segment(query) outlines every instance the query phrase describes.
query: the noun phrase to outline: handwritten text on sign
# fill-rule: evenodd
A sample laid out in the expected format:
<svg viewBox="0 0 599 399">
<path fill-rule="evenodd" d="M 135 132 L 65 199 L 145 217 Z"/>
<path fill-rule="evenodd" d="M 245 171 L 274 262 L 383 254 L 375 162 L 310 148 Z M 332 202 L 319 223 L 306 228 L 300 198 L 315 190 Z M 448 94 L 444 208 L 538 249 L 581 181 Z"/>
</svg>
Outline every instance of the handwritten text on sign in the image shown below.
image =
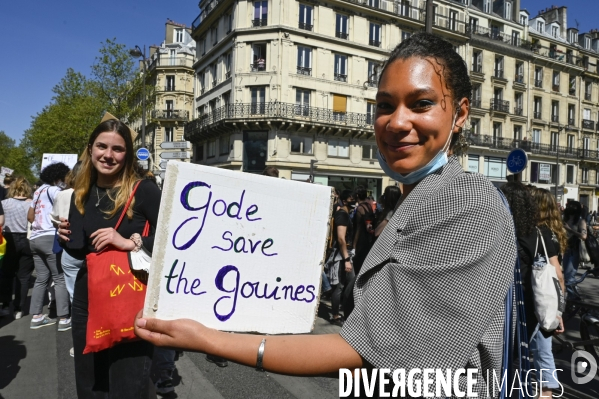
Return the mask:
<svg viewBox="0 0 599 399">
<path fill-rule="evenodd" d="M 172 162 L 168 164 L 144 312 L 146 316 L 164 319 L 192 318 L 210 327 L 231 331 L 256 331 L 266 333 L 292 333 L 309 332 L 312 327 L 318 303 L 322 265 L 331 201 L 331 188 L 179 162 Z"/>
</svg>

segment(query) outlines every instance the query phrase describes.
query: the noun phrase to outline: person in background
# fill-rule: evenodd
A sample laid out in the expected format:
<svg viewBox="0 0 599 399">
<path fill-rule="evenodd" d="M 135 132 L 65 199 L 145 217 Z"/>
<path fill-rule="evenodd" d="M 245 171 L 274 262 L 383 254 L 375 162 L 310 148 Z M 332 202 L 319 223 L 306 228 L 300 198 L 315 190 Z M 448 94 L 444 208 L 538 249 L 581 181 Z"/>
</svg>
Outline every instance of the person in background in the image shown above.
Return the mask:
<svg viewBox="0 0 599 399">
<path fill-rule="evenodd" d="M 51 215 L 57 195 L 65 185 L 64 180 L 70 168 L 63 163 L 53 163 L 42 170 L 40 178 L 44 183 L 35 191 L 27 216 L 27 220 L 32 223 L 30 239 L 30 245 L 33 256 L 36 274 L 36 281 L 34 285 L 31 301 L 30 312 L 33 316 L 30 325 L 30 329 L 37 329 L 46 326 L 56 324 L 57 320 L 42 313 L 43 307 L 44 295 L 50 284 L 50 277 L 54 283 L 54 288 L 57 314 L 59 318 L 58 325 L 58 331 L 68 331 L 71 327 L 68 292 L 65 285 L 64 275 L 60 266 L 60 257 L 53 251 L 55 240 L 56 230 L 51 221 Z"/>
<path fill-rule="evenodd" d="M 279 170 L 273 166 L 267 166 L 264 170 L 262 174 L 262 175 L 267 176 L 279 178 Z"/>
<path fill-rule="evenodd" d="M 579 265 L 579 254 L 581 242 L 587 239 L 587 229 L 586 222 L 582 215 L 583 209 L 579 201 L 569 201 L 566 205 L 563 218 L 564 227 L 566 231 L 568 239 L 568 245 L 565 251 L 563 259 L 563 267 L 564 275 L 567 291 L 571 294 L 576 295 L 576 290 L 573 285 Z"/>
<path fill-rule="evenodd" d="M 29 282 L 34 269 L 34 263 L 27 235 L 27 216 L 31 203 L 32 188 L 23 177 L 17 177 L 8 188 L 7 199 L 0 202 L 0 207 L 4 209 L 4 222 L 3 233 L 7 243 L 7 249 L 0 275 L 0 301 L 3 305 L 0 315 L 8 315 L 8 305 L 12 298 L 13 292 L 13 281 L 16 275 L 16 284 L 14 284 L 14 295 L 13 308 L 15 319 L 20 319 L 23 315 L 28 314 L 27 300 L 29 287 Z"/>
<path fill-rule="evenodd" d="M 393 215 L 396 206 L 398 202 L 401 197 L 401 192 L 398 186 L 387 186 L 384 193 L 382 197 L 382 209 L 378 216 L 375 230 L 374 234 L 376 238 L 381 234 L 385 227 L 391 219 Z"/>
<path fill-rule="evenodd" d="M 356 273 L 359 273 L 366 257 L 370 251 L 374 242 L 374 230 L 375 218 L 372 206 L 367 197 L 366 189 L 362 186 L 358 186 L 355 192 L 358 202 L 355 212 L 353 223 L 354 232 L 353 245 L 355 252 L 355 256 L 353 260 L 353 266 Z"/>
</svg>

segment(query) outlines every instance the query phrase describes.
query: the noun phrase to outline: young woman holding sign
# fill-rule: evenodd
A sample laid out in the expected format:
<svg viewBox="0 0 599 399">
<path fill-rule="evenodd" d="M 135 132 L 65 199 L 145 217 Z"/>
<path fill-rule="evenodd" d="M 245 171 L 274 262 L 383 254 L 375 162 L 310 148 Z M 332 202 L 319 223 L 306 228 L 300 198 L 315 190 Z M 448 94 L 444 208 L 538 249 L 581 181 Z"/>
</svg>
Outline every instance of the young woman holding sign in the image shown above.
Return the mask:
<svg viewBox="0 0 599 399">
<path fill-rule="evenodd" d="M 368 255 L 354 285 L 355 308 L 339 334 L 288 336 L 235 335 L 211 329 L 191 320 L 166 321 L 139 317 L 136 322 L 136 334 L 156 345 L 182 348 L 218 355 L 240 363 L 284 374 L 309 375 L 337 372 L 340 368 L 383 367 L 392 369 L 439 368 L 456 370 L 462 368 L 478 369 L 476 391 L 480 397 L 486 397 L 487 371 L 501 373 L 505 298 L 513 278 L 516 250 L 513 226 L 511 216 L 493 185 L 482 175 L 465 173 L 452 151 L 462 145 L 461 132 L 469 113 L 471 87 L 466 65 L 451 44 L 431 34 L 419 33 L 401 43 L 392 53 L 381 74 L 376 98 L 377 111 L 374 125 L 381 167 L 392 178 L 403 183 L 402 202 Z"/>
<path fill-rule="evenodd" d="M 155 226 L 157 222 L 161 193 L 153 182 L 144 179 L 136 172 L 132 136 L 128 127 L 115 118 L 100 123 L 91 134 L 74 187 L 73 203 L 70 208 L 69 221 L 63 220 L 59 230 L 62 240 L 81 240 L 82 249 L 87 253 L 98 252 L 110 246 L 123 251 L 133 251 L 143 247 L 151 252 L 153 247 Z M 85 262 L 76 279 L 73 298 L 72 324 L 77 392 L 79 398 L 147 398 L 149 394 L 149 383 L 153 346 L 147 342 L 141 341 L 124 343 L 95 353 L 83 354 L 86 342 L 88 315 L 88 270 Z M 114 229 L 135 185 L 141 181 L 118 231 Z M 149 236 L 141 237 L 147 220 L 151 227 Z M 81 226 L 79 231 L 70 230 L 76 226 Z"/>
</svg>

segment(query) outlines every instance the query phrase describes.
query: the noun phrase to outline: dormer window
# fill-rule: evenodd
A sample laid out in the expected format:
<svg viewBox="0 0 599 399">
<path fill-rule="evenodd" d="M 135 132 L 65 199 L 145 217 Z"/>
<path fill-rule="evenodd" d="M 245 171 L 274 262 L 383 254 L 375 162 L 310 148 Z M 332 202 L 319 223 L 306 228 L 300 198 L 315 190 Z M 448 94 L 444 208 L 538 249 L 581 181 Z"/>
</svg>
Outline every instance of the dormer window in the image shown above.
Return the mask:
<svg viewBox="0 0 599 399">
<path fill-rule="evenodd" d="M 559 28 L 556 26 L 552 26 L 552 36 L 557 38 L 559 34 Z"/>
<path fill-rule="evenodd" d="M 588 50 L 590 50 L 591 46 L 591 39 L 587 36 L 585 36 L 584 41 L 584 48 Z"/>
<path fill-rule="evenodd" d="M 526 26 L 528 24 L 528 20 L 526 16 L 527 15 L 520 15 L 520 24 L 524 26 Z"/>
<path fill-rule="evenodd" d="M 540 32 L 544 32 L 544 22 L 542 21 L 537 21 L 536 28 L 537 31 Z"/>
<path fill-rule="evenodd" d="M 508 20 L 511 20 L 512 18 L 512 4 L 509 2 L 505 2 L 504 14 L 504 18 Z"/>
<path fill-rule="evenodd" d="M 491 12 L 491 0 L 483 0 L 483 11 L 486 13 L 490 14 Z"/>
<path fill-rule="evenodd" d="M 577 43 L 578 41 L 578 34 L 574 31 L 570 31 L 568 41 L 571 43 Z"/>
</svg>

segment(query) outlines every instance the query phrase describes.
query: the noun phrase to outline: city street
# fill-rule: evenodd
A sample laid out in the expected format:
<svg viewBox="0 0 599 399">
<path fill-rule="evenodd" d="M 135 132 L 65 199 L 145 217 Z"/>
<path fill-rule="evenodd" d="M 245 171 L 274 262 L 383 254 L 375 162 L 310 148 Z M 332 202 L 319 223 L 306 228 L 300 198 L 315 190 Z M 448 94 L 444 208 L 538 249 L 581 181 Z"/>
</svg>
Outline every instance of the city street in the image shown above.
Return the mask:
<svg viewBox="0 0 599 399">
<path fill-rule="evenodd" d="M 0 399 L 42 398 L 47 399 L 67 399 L 76 398 L 73 364 L 73 360 L 69 355 L 72 341 L 70 332 L 57 332 L 53 326 L 36 330 L 29 329 L 30 316 L 17 320 L 7 317 L 0 319 Z M 187 352 L 177 363 L 176 386 L 175 393 L 164 397 L 185 399 L 198 398 L 333 398 L 338 397 L 338 379 L 321 377 L 290 377 L 267 372 L 262 374 L 251 368 L 231 363 L 224 369 L 206 361 L 205 355 Z M 596 399 L 599 395 L 599 375 L 588 384 L 577 385 L 572 382 L 570 366 L 572 351 L 564 349 L 556 353 L 556 367 L 564 370 L 558 372 L 558 376 L 565 389 L 564 398 L 579 399 Z M 314 330 L 317 334 L 338 332 L 339 328 L 327 322 L 330 302 L 322 301 Z M 599 305 L 599 279 L 587 278 L 580 286 L 582 293 L 593 303 Z M 578 332 L 579 319 L 575 318 L 568 323 L 566 337 L 570 340 L 580 339 Z"/>
</svg>

